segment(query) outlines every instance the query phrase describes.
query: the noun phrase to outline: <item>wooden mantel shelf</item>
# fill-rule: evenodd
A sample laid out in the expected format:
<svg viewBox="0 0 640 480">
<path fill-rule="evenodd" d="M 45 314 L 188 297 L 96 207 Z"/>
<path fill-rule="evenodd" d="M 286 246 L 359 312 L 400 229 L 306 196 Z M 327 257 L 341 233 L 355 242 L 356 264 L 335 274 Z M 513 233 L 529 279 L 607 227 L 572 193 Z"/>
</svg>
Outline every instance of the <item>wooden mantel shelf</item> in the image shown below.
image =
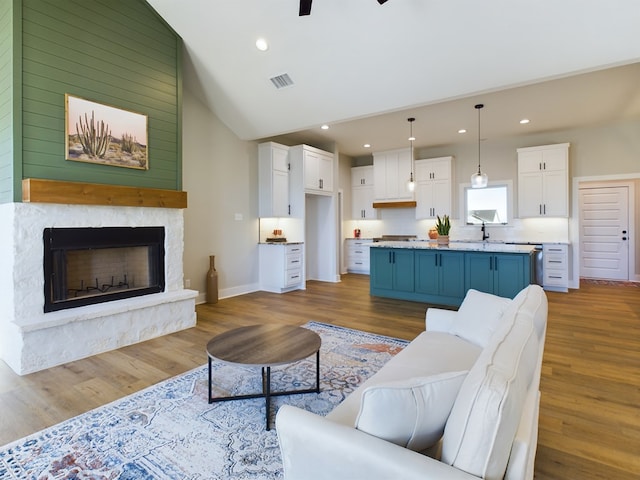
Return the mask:
<svg viewBox="0 0 640 480">
<path fill-rule="evenodd" d="M 91 205 L 152 207 L 169 208 L 187 208 L 187 192 L 181 191 L 113 185 L 61 181 L 42 179 L 29 178 L 22 181 L 22 201 L 28 203 L 45 203 Z"/>
</svg>

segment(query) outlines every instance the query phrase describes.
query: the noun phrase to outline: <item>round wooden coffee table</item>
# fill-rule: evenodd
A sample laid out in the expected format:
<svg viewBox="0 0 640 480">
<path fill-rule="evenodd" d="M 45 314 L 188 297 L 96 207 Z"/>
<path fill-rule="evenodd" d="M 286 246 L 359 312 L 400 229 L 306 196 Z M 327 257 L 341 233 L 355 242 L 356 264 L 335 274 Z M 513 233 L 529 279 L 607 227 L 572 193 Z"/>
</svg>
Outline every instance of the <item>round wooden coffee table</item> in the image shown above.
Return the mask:
<svg viewBox="0 0 640 480">
<path fill-rule="evenodd" d="M 206 348 L 208 356 L 208 398 L 209 403 L 240 399 L 265 398 L 266 408 L 266 430 L 269 430 L 269 416 L 271 397 L 296 394 L 320 393 L 320 353 L 321 339 L 317 333 L 302 327 L 277 325 L 258 325 L 236 328 L 213 337 L 208 343 Z M 212 397 L 212 360 L 248 366 L 262 367 L 262 393 L 222 397 Z M 271 367 L 296 362 L 304 359 L 314 354 L 316 355 L 316 388 L 307 389 L 272 392 L 270 383 L 271 379 Z"/>
</svg>

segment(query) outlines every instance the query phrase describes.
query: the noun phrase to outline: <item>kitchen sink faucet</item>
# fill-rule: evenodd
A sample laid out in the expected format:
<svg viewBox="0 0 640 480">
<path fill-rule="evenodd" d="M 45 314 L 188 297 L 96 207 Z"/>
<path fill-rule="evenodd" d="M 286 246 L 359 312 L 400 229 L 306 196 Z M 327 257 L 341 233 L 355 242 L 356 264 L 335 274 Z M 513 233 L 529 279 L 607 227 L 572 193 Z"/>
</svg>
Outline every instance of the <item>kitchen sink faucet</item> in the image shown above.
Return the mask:
<svg viewBox="0 0 640 480">
<path fill-rule="evenodd" d="M 486 227 L 484 222 L 482 222 L 482 228 L 481 226 L 482 236 L 482 241 L 483 241 L 487 240 L 490 236 L 489 233 L 486 232 Z"/>
</svg>

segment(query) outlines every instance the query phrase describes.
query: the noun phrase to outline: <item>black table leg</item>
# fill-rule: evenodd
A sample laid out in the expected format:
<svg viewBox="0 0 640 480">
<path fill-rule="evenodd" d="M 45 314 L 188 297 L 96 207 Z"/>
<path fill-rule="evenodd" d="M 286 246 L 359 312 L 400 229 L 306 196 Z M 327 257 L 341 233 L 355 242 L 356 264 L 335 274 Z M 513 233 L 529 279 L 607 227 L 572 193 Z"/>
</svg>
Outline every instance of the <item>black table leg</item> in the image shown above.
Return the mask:
<svg viewBox="0 0 640 480">
<path fill-rule="evenodd" d="M 211 357 L 208 357 L 208 402 L 209 404 L 213 403 L 212 396 L 212 361 Z"/>
<path fill-rule="evenodd" d="M 271 382 L 271 369 L 268 365 L 266 369 L 267 373 L 266 375 L 265 392 L 266 414 L 266 430 L 268 431 L 270 430 L 269 423 L 270 403 L 271 397 L 270 380 Z"/>
<path fill-rule="evenodd" d="M 320 351 L 319 349 L 316 353 L 316 393 L 320 393 Z"/>
</svg>

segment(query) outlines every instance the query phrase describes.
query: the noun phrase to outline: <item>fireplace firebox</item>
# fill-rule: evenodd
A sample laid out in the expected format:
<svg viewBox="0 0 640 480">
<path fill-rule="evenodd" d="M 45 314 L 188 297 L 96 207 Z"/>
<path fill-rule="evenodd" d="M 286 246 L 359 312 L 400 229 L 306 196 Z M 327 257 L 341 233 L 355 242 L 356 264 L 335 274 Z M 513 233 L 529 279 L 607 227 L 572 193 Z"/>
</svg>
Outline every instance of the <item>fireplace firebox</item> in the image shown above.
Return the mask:
<svg viewBox="0 0 640 480">
<path fill-rule="evenodd" d="M 164 251 L 165 227 L 102 227 L 100 228 L 45 228 L 43 233 L 44 247 L 44 311 L 48 312 L 161 292 L 165 289 Z"/>
</svg>

